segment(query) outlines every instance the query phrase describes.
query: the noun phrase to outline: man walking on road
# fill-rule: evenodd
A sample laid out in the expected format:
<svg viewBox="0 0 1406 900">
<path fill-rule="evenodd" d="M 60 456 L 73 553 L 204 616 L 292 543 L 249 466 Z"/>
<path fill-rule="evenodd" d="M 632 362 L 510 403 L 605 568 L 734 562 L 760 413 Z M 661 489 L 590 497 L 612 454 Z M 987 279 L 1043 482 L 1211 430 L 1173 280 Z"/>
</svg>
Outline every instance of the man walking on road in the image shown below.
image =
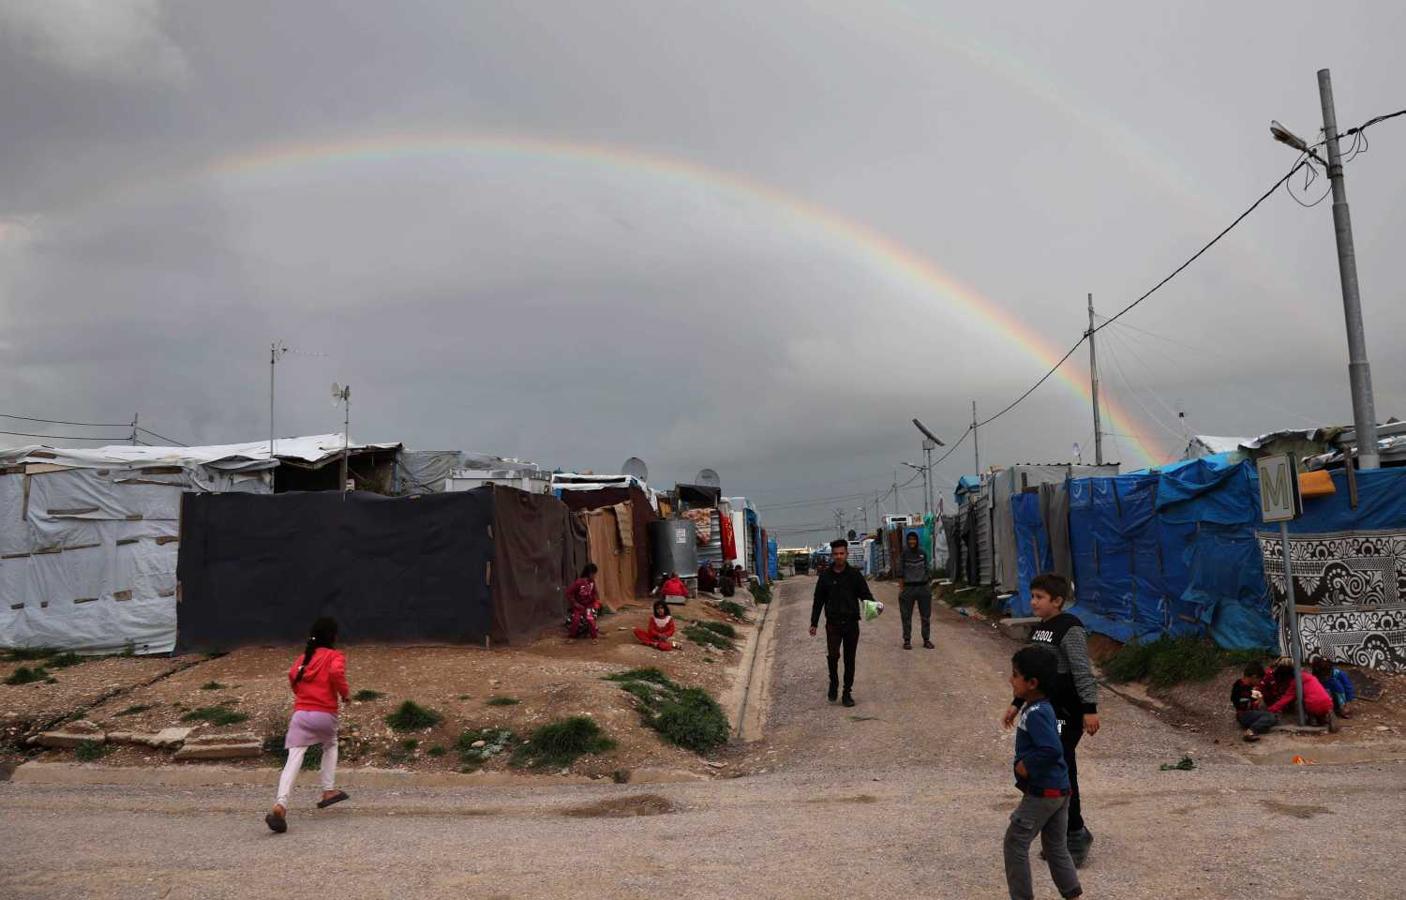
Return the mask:
<svg viewBox="0 0 1406 900">
<path fill-rule="evenodd" d="M 855 660 L 861 614 L 860 601 L 874 599 L 862 573 L 847 564 L 848 543 L 841 538 L 831 542 L 832 563 L 819 573 L 814 595 L 809 632 L 811 636 L 816 635 L 821 612 L 825 611 L 829 677 L 828 700 L 835 702 L 839 689 L 838 662 L 843 647 L 845 665 L 842 704 L 847 707 L 855 706 L 852 692 L 855 670 Z"/>
<path fill-rule="evenodd" d="M 900 608 L 903 636 L 903 649 L 911 650 L 912 618 L 915 602 L 920 612 L 923 646 L 927 649 L 933 649 L 935 645 L 931 641 L 931 625 L 932 595 L 929 583 L 928 556 L 921 548 L 917 532 L 909 532 L 906 541 L 906 547 L 900 559 L 900 566 L 903 584 L 900 596 Z"/>
</svg>

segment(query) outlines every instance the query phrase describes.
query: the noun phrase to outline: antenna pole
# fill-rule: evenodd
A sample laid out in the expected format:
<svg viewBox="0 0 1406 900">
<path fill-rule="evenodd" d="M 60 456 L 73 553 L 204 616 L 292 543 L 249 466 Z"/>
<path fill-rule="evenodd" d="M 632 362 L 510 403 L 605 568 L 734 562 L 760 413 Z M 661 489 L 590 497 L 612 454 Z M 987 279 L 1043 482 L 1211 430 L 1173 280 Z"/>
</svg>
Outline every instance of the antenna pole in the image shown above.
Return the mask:
<svg viewBox="0 0 1406 900">
<path fill-rule="evenodd" d="M 139 413 L 134 413 L 133 419 L 131 425 L 132 429 L 130 439 L 130 444 L 135 447 L 138 443 L 138 429 Z"/>
<path fill-rule="evenodd" d="M 274 421 L 275 407 L 275 373 L 277 358 L 277 342 L 272 342 L 270 348 L 269 400 L 270 431 L 269 450 L 270 461 L 274 458 L 275 448 L 275 425 Z"/>
<path fill-rule="evenodd" d="M 1094 312 L 1091 292 L 1087 296 L 1088 321 L 1089 325 L 1087 335 L 1089 342 L 1091 387 L 1091 394 L 1093 410 L 1095 453 L 1095 465 L 1102 466 L 1104 462 L 1099 400 L 1099 380 L 1096 356 Z"/>
<path fill-rule="evenodd" d="M 348 385 L 343 387 L 342 399 L 344 404 L 344 445 L 340 467 L 341 490 L 345 499 L 347 487 L 349 460 L 349 426 L 350 404 L 350 387 Z"/>
</svg>

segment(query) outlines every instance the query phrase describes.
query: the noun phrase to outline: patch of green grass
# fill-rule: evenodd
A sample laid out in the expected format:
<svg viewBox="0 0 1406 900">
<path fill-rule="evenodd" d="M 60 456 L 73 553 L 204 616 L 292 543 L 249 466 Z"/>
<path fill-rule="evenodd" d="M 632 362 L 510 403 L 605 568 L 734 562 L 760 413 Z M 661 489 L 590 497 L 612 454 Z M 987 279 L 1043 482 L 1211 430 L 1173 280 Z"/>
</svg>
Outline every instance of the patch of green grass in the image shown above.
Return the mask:
<svg viewBox="0 0 1406 900">
<path fill-rule="evenodd" d="M 199 707 L 191 710 L 181 717 L 181 721 L 188 722 L 204 722 L 218 726 L 226 726 L 240 723 L 248 720 L 249 716 L 230 708 L 228 705 L 223 704 L 218 706 Z"/>
<path fill-rule="evenodd" d="M 35 648 L 14 648 L 7 651 L 7 658 L 11 661 L 34 661 L 45 660 L 59 653 L 56 649 L 37 647 Z"/>
<path fill-rule="evenodd" d="M 688 624 L 684 629 L 684 636 L 695 643 L 724 650 L 732 650 L 735 646 L 736 631 L 730 624 L 719 622 L 694 622 Z"/>
<path fill-rule="evenodd" d="M 153 709 L 156 706 L 148 704 L 140 704 L 130 706 L 114 714 L 117 716 L 127 716 L 136 715 Z"/>
<path fill-rule="evenodd" d="M 487 705 L 499 707 L 516 705 L 521 702 L 519 699 L 502 695 L 489 698 L 486 702 Z"/>
<path fill-rule="evenodd" d="M 84 661 L 84 658 L 73 652 L 63 652 L 55 655 L 49 658 L 46 665 L 51 668 L 65 668 L 80 664 Z"/>
<path fill-rule="evenodd" d="M 966 606 L 987 614 L 996 613 L 997 607 L 996 592 L 988 586 L 959 586 L 953 590 L 944 594 L 942 599 L 950 606 L 955 607 Z"/>
<path fill-rule="evenodd" d="M 435 745 L 428 748 L 426 752 L 428 756 L 435 758 L 443 757 L 447 752 L 446 748 L 441 745 Z"/>
<path fill-rule="evenodd" d="M 745 609 L 738 603 L 731 600 L 723 600 L 718 605 L 720 611 L 735 618 L 741 619 L 745 617 Z"/>
<path fill-rule="evenodd" d="M 5 685 L 21 685 L 45 681 L 50 675 L 44 667 L 38 666 L 32 668 L 20 666 L 6 678 Z"/>
<path fill-rule="evenodd" d="M 763 584 L 759 582 L 750 586 L 750 590 L 755 601 L 760 604 L 768 604 L 772 602 L 773 598 L 771 587 L 769 584 Z"/>
<path fill-rule="evenodd" d="M 80 762 L 94 762 L 112 752 L 112 747 L 103 742 L 91 741 L 82 741 L 75 749 L 75 758 Z"/>
<path fill-rule="evenodd" d="M 422 706 L 410 700 L 406 700 L 393 712 L 385 717 L 385 721 L 393 730 L 402 732 L 423 730 L 434 727 L 443 721 L 443 717 L 440 713 Z"/>
<path fill-rule="evenodd" d="M 514 752 L 512 760 L 513 765 L 535 768 L 567 768 L 582 755 L 604 753 L 614 748 L 616 743 L 605 735 L 594 720 L 585 716 L 575 716 L 544 725 L 533 732 L 527 741 Z"/>
<path fill-rule="evenodd" d="M 1203 682 L 1215 677 L 1226 667 L 1264 659 L 1271 655 L 1271 651 L 1230 651 L 1220 648 L 1210 641 L 1199 637 L 1160 638 L 1148 644 L 1134 641 L 1125 645 L 1101 665 L 1104 673 L 1113 682 L 1125 682 L 1146 680 L 1151 686 L 1164 687 L 1186 682 Z"/>
<path fill-rule="evenodd" d="M 701 754 L 708 752 L 725 743 L 730 735 L 730 727 L 725 715 L 715 700 L 701 688 L 680 686 L 655 669 L 638 669 L 608 677 L 635 698 L 644 723 L 659 732 L 666 740 Z"/>
<path fill-rule="evenodd" d="M 201 686 L 201 690 L 213 691 L 214 690 L 223 690 L 228 686 L 217 681 L 212 680 L 212 681 L 207 682 Z"/>
<path fill-rule="evenodd" d="M 269 736 L 263 741 L 262 748 L 264 752 L 277 756 L 281 761 L 286 763 L 288 751 L 285 747 L 286 733 L 280 732 Z M 299 770 L 305 771 L 317 769 L 321 767 L 322 747 L 319 743 L 306 748 L 304 758 Z"/>
<path fill-rule="evenodd" d="M 381 692 L 369 689 L 362 689 L 353 694 L 352 699 L 357 702 L 368 702 L 377 700 L 385 695 Z"/>
<path fill-rule="evenodd" d="M 400 746 L 405 752 L 409 753 L 414 751 L 419 748 L 420 740 L 413 738 L 402 740 Z"/>
<path fill-rule="evenodd" d="M 465 771 L 470 771 L 490 759 L 504 752 L 517 743 L 517 736 L 511 730 L 494 727 L 465 730 L 456 741 L 454 746 L 460 757 L 461 762 L 466 766 Z"/>
</svg>

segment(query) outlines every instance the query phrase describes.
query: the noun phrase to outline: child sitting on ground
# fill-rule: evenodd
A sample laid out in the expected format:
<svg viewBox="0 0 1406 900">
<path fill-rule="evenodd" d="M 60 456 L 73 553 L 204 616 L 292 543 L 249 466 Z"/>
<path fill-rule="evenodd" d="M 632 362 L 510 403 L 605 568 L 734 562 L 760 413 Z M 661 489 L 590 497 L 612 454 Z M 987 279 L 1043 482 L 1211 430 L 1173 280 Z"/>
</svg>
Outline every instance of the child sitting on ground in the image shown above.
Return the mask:
<svg viewBox="0 0 1406 900">
<path fill-rule="evenodd" d="M 570 612 L 570 619 L 568 625 L 568 633 L 571 638 L 589 637 L 593 640 L 598 639 L 597 614 L 602 605 L 600 601 L 595 578 L 599 568 L 593 563 L 588 563 L 583 569 L 580 577 L 567 588 L 566 597 Z"/>
<path fill-rule="evenodd" d="M 1331 661 L 1323 657 L 1314 657 L 1311 666 L 1314 675 L 1332 697 L 1334 714 L 1342 718 L 1350 718 L 1351 714 L 1347 706 L 1356 699 L 1356 689 L 1350 677 L 1344 672 L 1334 666 Z"/>
<path fill-rule="evenodd" d="M 1017 715 L 1014 772 L 1017 787 L 1024 796 L 1010 818 L 1004 841 L 1004 863 L 1010 898 L 1032 900 L 1034 895 L 1028 856 L 1030 844 L 1038 833 L 1051 875 L 1062 897 L 1071 898 L 1083 895 L 1079 877 L 1068 847 L 1068 820 L 1070 801 L 1070 782 L 1060 735 L 1060 726 L 1045 690 L 1058 679 L 1058 657 L 1046 646 L 1028 646 L 1014 653 L 1010 681 L 1015 696 L 1023 702 Z"/>
<path fill-rule="evenodd" d="M 669 610 L 668 603 L 662 599 L 654 601 L 651 618 L 646 628 L 636 628 L 633 633 L 642 643 L 662 651 L 669 651 L 677 648 L 672 640 L 676 627 Z"/>
<path fill-rule="evenodd" d="M 1326 725 L 1332 730 L 1337 730 L 1332 716 L 1333 710 L 1333 701 L 1327 691 L 1311 672 L 1302 672 L 1303 690 L 1303 705 L 1306 721 L 1313 725 Z M 1281 697 L 1268 709 L 1272 713 L 1280 713 L 1294 709 L 1298 698 L 1293 665 L 1281 664 L 1275 667 L 1274 677 L 1282 692 Z"/>
<path fill-rule="evenodd" d="M 1243 739 L 1248 742 L 1258 741 L 1260 735 L 1269 731 L 1280 722 L 1278 716 L 1265 709 L 1263 703 L 1263 696 L 1258 686 L 1265 676 L 1264 666 L 1256 661 L 1245 666 L 1241 677 L 1232 684 L 1231 699 L 1238 725 L 1244 729 Z"/>
</svg>

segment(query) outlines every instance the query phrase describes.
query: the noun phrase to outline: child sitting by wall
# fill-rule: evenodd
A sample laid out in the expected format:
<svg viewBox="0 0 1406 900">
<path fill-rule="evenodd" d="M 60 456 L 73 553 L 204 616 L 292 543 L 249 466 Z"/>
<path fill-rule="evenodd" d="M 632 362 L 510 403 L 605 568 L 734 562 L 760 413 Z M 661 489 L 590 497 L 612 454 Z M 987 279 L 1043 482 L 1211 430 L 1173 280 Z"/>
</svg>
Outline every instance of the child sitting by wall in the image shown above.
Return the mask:
<svg viewBox="0 0 1406 900">
<path fill-rule="evenodd" d="M 669 651 L 677 648 L 672 640 L 676 627 L 669 610 L 668 603 L 662 599 L 654 601 L 651 618 L 646 628 L 634 628 L 634 634 L 641 643 L 663 651 Z"/>
<path fill-rule="evenodd" d="M 1266 676 L 1264 666 L 1256 661 L 1245 666 L 1241 677 L 1232 682 L 1231 702 L 1234 709 L 1237 723 L 1244 730 L 1243 739 L 1248 742 L 1258 741 L 1261 735 L 1269 731 L 1279 723 L 1279 717 L 1265 708 L 1263 695 L 1258 686 Z"/>
<path fill-rule="evenodd" d="M 1323 657 L 1315 657 L 1310 665 L 1314 675 L 1328 692 L 1332 699 L 1334 714 L 1342 718 L 1350 718 L 1351 714 L 1347 706 L 1356 699 L 1356 689 L 1350 677 L 1344 672 L 1333 665 L 1331 661 Z"/>
</svg>

